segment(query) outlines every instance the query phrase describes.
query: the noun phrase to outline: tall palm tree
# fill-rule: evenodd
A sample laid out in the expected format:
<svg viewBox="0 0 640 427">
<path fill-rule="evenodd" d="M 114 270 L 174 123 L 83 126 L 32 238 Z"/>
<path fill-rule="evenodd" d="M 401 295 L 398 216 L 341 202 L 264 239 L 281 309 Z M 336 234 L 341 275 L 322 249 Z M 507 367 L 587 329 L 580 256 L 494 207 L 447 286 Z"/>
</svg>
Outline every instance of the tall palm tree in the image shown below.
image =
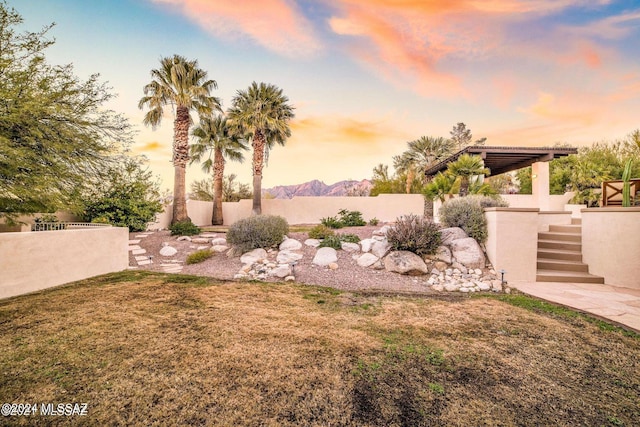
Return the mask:
<svg viewBox="0 0 640 427">
<path fill-rule="evenodd" d="M 408 149 L 399 156 L 394 156 L 394 167 L 398 173 L 407 173 L 406 186 L 406 194 L 410 193 L 413 182 L 416 178 L 417 174 L 421 173 L 431 165 L 439 161 L 444 159 L 452 153 L 453 149 L 453 144 L 451 140 L 440 137 L 431 137 L 423 136 L 418 139 L 413 141 L 407 142 Z"/>
<path fill-rule="evenodd" d="M 459 194 L 463 197 L 467 195 L 469 191 L 470 180 L 472 176 L 483 175 L 487 175 L 490 173 L 489 169 L 485 167 L 482 158 L 465 153 L 459 157 L 456 161 L 448 164 L 447 172 L 453 176 L 460 177 L 460 189 Z"/>
<path fill-rule="evenodd" d="M 191 132 L 198 141 L 191 145 L 191 163 L 202 161 L 202 170 L 206 173 L 213 171 L 213 202 L 212 225 L 223 225 L 222 203 L 223 195 L 223 184 L 225 159 L 242 162 L 244 158 L 242 151 L 249 149 L 244 141 L 230 131 L 227 120 L 224 116 L 218 115 L 212 118 L 206 117 L 201 120 L 199 125 Z"/>
<path fill-rule="evenodd" d="M 268 159 L 269 150 L 273 147 L 274 143 L 284 145 L 286 140 L 291 134 L 289 123 L 294 116 L 293 107 L 288 104 L 289 100 L 276 85 L 253 82 L 246 91 L 238 91 L 232 102 L 232 106 L 228 113 L 228 117 L 235 131 L 247 137 L 251 142 L 253 150 L 253 214 L 257 215 L 261 214 L 261 192 L 262 170 L 265 163 Z"/>
<path fill-rule="evenodd" d="M 174 108 L 174 133 L 173 148 L 174 180 L 173 213 L 172 224 L 189 220 L 186 207 L 185 184 L 186 166 L 189 159 L 189 128 L 192 120 L 189 112 L 194 111 L 201 116 L 209 116 L 215 111 L 221 111 L 219 99 L 211 95 L 211 91 L 217 87 L 217 83 L 213 80 L 207 80 L 207 72 L 199 68 L 197 61 L 191 61 L 179 55 L 160 59 L 161 68 L 151 70 L 152 81 L 143 87 L 144 95 L 137 105 L 142 110 L 146 105 L 149 109 L 142 122 L 146 125 L 151 125 L 154 130 L 160 125 L 163 115 L 165 106 L 170 105 Z"/>
</svg>

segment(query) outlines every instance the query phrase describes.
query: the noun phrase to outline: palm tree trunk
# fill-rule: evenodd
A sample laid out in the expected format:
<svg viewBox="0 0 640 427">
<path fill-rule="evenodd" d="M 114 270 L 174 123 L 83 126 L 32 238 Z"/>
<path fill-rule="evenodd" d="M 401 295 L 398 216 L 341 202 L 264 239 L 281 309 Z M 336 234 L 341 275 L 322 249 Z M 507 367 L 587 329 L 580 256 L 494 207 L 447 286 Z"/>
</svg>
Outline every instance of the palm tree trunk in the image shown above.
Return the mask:
<svg viewBox="0 0 640 427">
<path fill-rule="evenodd" d="M 213 202 L 212 225 L 222 225 L 223 223 L 222 198 L 224 169 L 224 160 L 222 150 L 216 148 L 214 155 L 214 195 Z"/>
<path fill-rule="evenodd" d="M 256 130 L 252 143 L 253 151 L 253 202 L 252 213 L 255 215 L 261 215 L 261 188 L 262 172 L 264 161 L 265 138 L 261 130 Z"/>
<path fill-rule="evenodd" d="M 461 197 L 463 197 L 467 196 L 469 187 L 469 178 L 466 176 L 462 176 L 460 185 L 460 189 L 459 193 Z"/>
<path fill-rule="evenodd" d="M 408 169 L 407 173 L 406 184 L 406 194 L 410 194 L 411 190 L 412 184 L 415 178 L 415 172 L 412 166 Z"/>
<path fill-rule="evenodd" d="M 182 106 L 178 106 L 176 112 L 176 118 L 174 122 L 174 142 L 173 153 L 174 175 L 173 219 L 172 217 L 171 225 L 178 222 L 189 221 L 186 205 L 186 165 L 189 159 L 188 134 L 190 122 L 189 111 L 187 107 Z"/>
</svg>

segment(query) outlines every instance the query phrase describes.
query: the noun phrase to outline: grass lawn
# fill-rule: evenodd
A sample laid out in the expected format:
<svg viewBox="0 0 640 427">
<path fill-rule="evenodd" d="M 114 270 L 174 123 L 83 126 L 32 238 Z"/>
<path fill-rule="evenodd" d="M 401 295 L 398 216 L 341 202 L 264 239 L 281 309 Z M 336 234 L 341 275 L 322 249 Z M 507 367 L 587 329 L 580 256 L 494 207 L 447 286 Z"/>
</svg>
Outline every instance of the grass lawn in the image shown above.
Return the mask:
<svg viewBox="0 0 640 427">
<path fill-rule="evenodd" d="M 219 283 L 208 279 L 143 272 L 127 272 L 100 277 L 40 293 L 0 301 L 0 403 L 88 403 L 88 416 L 73 416 L 75 425 L 133 425 L 316 426 L 528 425 L 640 426 L 640 337 L 576 313 L 518 295 L 450 296 L 441 298 L 340 292 L 330 289 L 289 284 Z M 69 418 L 37 415 L 29 417 L 0 417 L 0 424 L 69 425 Z"/>
</svg>

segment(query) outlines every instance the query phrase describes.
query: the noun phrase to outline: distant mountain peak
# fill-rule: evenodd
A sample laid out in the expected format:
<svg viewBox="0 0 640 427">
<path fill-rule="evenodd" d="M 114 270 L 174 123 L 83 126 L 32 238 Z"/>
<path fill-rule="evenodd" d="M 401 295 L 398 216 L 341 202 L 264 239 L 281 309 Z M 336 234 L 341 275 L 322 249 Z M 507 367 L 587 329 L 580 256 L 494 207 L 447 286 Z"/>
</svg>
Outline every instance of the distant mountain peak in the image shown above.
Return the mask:
<svg viewBox="0 0 640 427">
<path fill-rule="evenodd" d="M 370 181 L 365 179 L 360 181 L 354 180 L 346 180 L 340 181 L 331 185 L 327 185 L 322 181 L 315 179 L 304 183 L 295 185 L 277 186 L 262 190 L 263 195 L 268 194 L 278 199 L 289 199 L 294 197 L 307 196 L 345 196 L 349 193 L 355 193 L 358 195 L 367 195 L 372 185 Z"/>
</svg>

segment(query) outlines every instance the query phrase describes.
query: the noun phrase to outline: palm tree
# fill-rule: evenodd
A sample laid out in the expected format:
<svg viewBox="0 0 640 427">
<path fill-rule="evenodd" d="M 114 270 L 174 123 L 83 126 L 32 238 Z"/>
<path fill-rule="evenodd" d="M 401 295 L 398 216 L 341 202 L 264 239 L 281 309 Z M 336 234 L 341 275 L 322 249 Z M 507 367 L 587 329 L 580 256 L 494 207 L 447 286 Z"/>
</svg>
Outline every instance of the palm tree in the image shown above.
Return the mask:
<svg viewBox="0 0 640 427">
<path fill-rule="evenodd" d="M 446 200 L 448 196 L 451 196 L 459 190 L 459 182 L 456 177 L 448 173 L 439 172 L 432 180 L 432 181 L 424 187 L 424 195 L 431 200 L 439 199 L 442 203 Z"/>
<path fill-rule="evenodd" d="M 418 173 L 424 172 L 428 167 L 437 162 L 444 159 L 452 153 L 453 148 L 453 144 L 450 140 L 440 137 L 436 138 L 423 136 L 421 138 L 407 143 L 408 149 L 399 156 L 394 156 L 394 167 L 399 174 L 406 173 L 407 177 L 406 182 L 406 192 L 408 195 L 411 191 L 411 187 Z"/>
<path fill-rule="evenodd" d="M 232 107 L 228 112 L 228 117 L 235 131 L 247 137 L 251 142 L 253 150 L 253 214 L 257 215 L 261 214 L 261 192 L 262 170 L 265 163 L 268 159 L 269 150 L 273 147 L 274 142 L 284 146 L 286 139 L 292 134 L 288 123 L 294 116 L 293 107 L 288 104 L 289 100 L 277 86 L 269 84 L 253 82 L 246 91 L 238 91 L 232 102 Z"/>
<path fill-rule="evenodd" d="M 466 153 L 459 157 L 456 161 L 448 164 L 447 172 L 452 175 L 460 178 L 460 196 L 465 197 L 468 193 L 471 176 L 483 175 L 487 175 L 490 173 L 489 169 L 484 167 L 484 161 L 478 156 L 473 156 Z"/>
<path fill-rule="evenodd" d="M 154 130 L 160 125 L 163 115 L 165 106 L 170 105 L 174 108 L 174 133 L 173 148 L 174 180 L 173 213 L 172 224 L 189 220 L 186 207 L 185 184 L 186 166 L 189 159 L 189 127 L 192 122 L 190 111 L 195 111 L 201 116 L 209 116 L 215 111 L 221 111 L 219 99 L 209 94 L 218 86 L 214 80 L 207 80 L 207 72 L 199 68 L 197 61 L 190 61 L 179 55 L 160 59 L 161 68 L 151 70 L 152 81 L 143 88 L 145 96 L 140 99 L 138 106 L 142 110 L 146 105 L 149 109 L 142 122 L 146 125 L 151 125 Z"/>
<path fill-rule="evenodd" d="M 197 139 L 196 143 L 191 145 L 191 163 L 203 160 L 208 153 L 208 158 L 202 162 L 202 170 L 206 173 L 213 171 L 213 202 L 212 225 L 223 225 L 222 203 L 223 195 L 223 185 L 225 158 L 235 161 L 243 162 L 244 158 L 241 150 L 249 149 L 244 141 L 236 135 L 230 132 L 226 118 L 220 115 L 211 118 L 205 117 L 200 122 L 199 126 L 194 129 L 192 133 Z"/>
</svg>

